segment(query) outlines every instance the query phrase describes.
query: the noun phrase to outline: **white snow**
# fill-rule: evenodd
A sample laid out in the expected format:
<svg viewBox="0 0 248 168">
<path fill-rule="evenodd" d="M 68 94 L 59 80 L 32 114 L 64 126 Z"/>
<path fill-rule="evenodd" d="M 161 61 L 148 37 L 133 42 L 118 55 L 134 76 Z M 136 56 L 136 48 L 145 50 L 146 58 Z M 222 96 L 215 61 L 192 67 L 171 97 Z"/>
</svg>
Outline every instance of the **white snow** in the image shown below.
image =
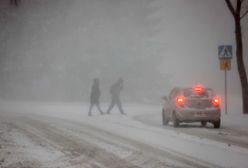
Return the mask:
<svg viewBox="0 0 248 168">
<path fill-rule="evenodd" d="M 80 122 L 129 139 L 163 150 L 195 162 L 205 163 L 207 165 L 227 167 L 246 168 L 248 164 L 248 149 L 239 146 L 229 145 L 223 142 L 206 139 L 195 136 L 177 132 L 176 130 L 164 129 L 161 127 L 157 127 L 142 123 L 133 118 L 138 115 L 151 116 L 152 114 L 156 115 L 160 115 L 161 106 L 143 105 L 138 105 L 126 104 L 124 105 L 127 115 L 121 115 L 117 109 L 114 109 L 110 115 L 100 115 L 99 112 L 93 110 L 93 117 L 87 117 L 88 108 L 88 104 L 74 103 L 54 103 L 46 104 L 30 103 L 28 104 L 22 103 L 11 105 L 8 103 L 1 103 L 1 108 L 7 111 L 17 111 L 29 114 L 30 118 L 33 115 L 42 115 L 49 118 L 53 117 Z M 236 128 L 248 129 L 248 117 L 240 114 L 224 115 L 223 114 L 222 119 L 225 126 L 230 126 Z M 105 149 L 117 154 L 122 157 L 127 157 L 130 153 L 121 153 L 120 149 L 104 146 Z M 98 142 L 94 142 L 100 146 L 102 145 Z M 107 106 L 103 105 L 104 110 Z M 207 130 L 202 129 L 203 132 Z"/>
<path fill-rule="evenodd" d="M 16 144 L 22 147 L 22 151 L 23 153 L 27 153 L 30 158 L 31 155 L 32 159 L 41 161 L 42 162 L 46 162 L 53 161 L 57 159 L 62 156 L 62 153 L 59 152 L 54 150 L 49 150 L 33 143 L 29 138 L 18 132 L 14 131 L 13 133 L 12 131 L 12 136 L 15 141 Z"/>
</svg>

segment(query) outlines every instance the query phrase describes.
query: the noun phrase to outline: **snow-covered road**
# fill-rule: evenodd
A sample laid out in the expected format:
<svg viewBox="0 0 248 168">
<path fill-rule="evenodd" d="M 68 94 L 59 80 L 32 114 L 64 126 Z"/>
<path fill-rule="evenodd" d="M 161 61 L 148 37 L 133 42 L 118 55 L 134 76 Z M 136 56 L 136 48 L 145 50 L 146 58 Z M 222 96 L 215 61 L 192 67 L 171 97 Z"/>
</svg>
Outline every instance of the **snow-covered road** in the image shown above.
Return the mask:
<svg viewBox="0 0 248 168">
<path fill-rule="evenodd" d="M 51 168 L 57 167 L 70 168 L 93 168 L 97 167 L 102 168 L 154 168 L 164 167 L 168 168 L 181 167 L 206 167 L 199 163 L 194 163 L 194 162 L 151 146 L 111 133 L 100 128 L 76 121 L 60 119 L 52 117 L 48 117 L 32 115 L 32 117 L 21 114 L 11 114 L 1 113 L 1 138 L 0 142 L 3 148 L 0 157 L 5 160 L 0 164 L 5 168 L 14 168 L 30 167 L 34 168 L 38 167 Z"/>
<path fill-rule="evenodd" d="M 239 145 L 227 143 L 225 129 L 215 136 L 222 136 L 222 138 L 214 138 L 212 131 L 217 132 L 213 129 L 201 128 L 194 125 L 176 129 L 169 127 L 162 127 L 160 124 L 156 125 L 159 121 L 159 117 L 152 117 L 160 114 L 158 106 L 136 105 L 128 105 L 125 109 L 128 114 L 127 116 L 120 115 L 118 111 L 113 111 L 112 115 L 99 115 L 96 111 L 92 117 L 87 116 L 88 106 L 79 104 L 49 104 L 44 105 L 36 104 L 22 104 L 16 105 L 11 108 L 9 104 L 1 105 L 0 122 L 0 147 L 1 151 L 0 158 L 0 165 L 7 168 L 14 167 L 55 167 L 71 168 L 82 167 L 88 168 L 101 167 L 115 168 L 138 167 L 146 168 L 173 167 L 183 168 L 188 167 L 225 167 L 246 168 L 248 164 L 248 150 L 246 147 L 247 141 L 241 138 L 237 139 L 235 143 L 240 139 L 243 144 Z M 198 133 L 193 134 L 194 131 L 203 133 L 198 135 Z M 203 136 L 205 131 L 206 136 Z"/>
<path fill-rule="evenodd" d="M 200 138 L 209 139 L 225 143 L 228 145 L 234 145 L 246 148 L 248 148 L 248 116 L 239 115 L 238 117 L 234 115 L 222 115 L 222 119 L 221 128 L 219 129 L 214 129 L 212 124 L 208 122 L 206 127 L 202 127 L 200 123 L 181 123 L 179 128 L 173 128 L 172 123 L 169 123 L 169 126 L 164 126 L 162 125 L 162 121 L 161 112 L 159 112 L 155 115 L 150 113 L 139 115 L 134 116 L 134 119 L 148 125 L 164 129 L 175 131 L 179 133 L 183 133 L 192 135 Z"/>
</svg>

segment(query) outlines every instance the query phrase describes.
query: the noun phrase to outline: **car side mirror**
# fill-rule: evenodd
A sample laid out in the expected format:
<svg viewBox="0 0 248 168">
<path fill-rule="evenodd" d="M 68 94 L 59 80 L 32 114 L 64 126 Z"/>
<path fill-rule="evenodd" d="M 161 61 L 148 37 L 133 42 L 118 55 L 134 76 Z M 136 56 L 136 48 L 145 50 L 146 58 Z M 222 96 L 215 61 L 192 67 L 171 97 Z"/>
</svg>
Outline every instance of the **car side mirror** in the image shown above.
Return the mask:
<svg viewBox="0 0 248 168">
<path fill-rule="evenodd" d="M 167 96 L 163 96 L 162 99 L 166 101 L 168 100 Z"/>
</svg>

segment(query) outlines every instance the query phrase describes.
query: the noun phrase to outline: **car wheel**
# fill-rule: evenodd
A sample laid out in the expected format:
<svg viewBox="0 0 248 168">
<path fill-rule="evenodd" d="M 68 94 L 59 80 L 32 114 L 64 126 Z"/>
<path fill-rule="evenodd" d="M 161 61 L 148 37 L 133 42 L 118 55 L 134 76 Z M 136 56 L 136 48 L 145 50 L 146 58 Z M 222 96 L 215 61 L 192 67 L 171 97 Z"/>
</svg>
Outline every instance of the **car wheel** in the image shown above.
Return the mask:
<svg viewBox="0 0 248 168">
<path fill-rule="evenodd" d="M 220 128 L 220 126 L 221 120 L 219 119 L 220 120 L 216 121 L 213 122 L 214 128 Z"/>
<path fill-rule="evenodd" d="M 165 114 L 164 110 L 162 110 L 162 119 L 163 125 L 168 125 L 169 120 L 168 119 Z"/>
<path fill-rule="evenodd" d="M 174 128 L 175 127 L 178 127 L 179 125 L 179 121 L 176 116 L 174 112 L 172 117 L 173 123 Z"/>
<path fill-rule="evenodd" d="M 206 127 L 207 123 L 206 121 L 201 121 L 201 125 L 202 127 Z"/>
</svg>

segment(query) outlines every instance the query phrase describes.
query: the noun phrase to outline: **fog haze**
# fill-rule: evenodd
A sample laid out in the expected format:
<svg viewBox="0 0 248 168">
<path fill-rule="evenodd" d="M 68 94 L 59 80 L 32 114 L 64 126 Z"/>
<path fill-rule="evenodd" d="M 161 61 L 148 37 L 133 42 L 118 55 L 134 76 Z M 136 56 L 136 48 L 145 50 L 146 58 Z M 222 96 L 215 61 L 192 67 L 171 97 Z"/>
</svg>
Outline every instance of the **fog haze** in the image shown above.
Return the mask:
<svg viewBox="0 0 248 168">
<path fill-rule="evenodd" d="M 205 85 L 213 88 L 220 94 L 224 94 L 224 72 L 219 70 L 218 45 L 232 44 L 235 51 L 233 19 L 225 4 L 224 0 L 136 0 L 42 0 L 23 0 L 20 6 L 16 7 L 10 6 L 7 0 L 0 2 L 1 10 L 0 27 L 0 75 L 1 79 L 0 94 L 1 99 L 6 100 L 68 101 L 88 101 L 93 78 L 100 78 L 100 87 L 102 91 L 101 101 L 109 102 L 109 87 L 121 76 L 124 80 L 124 89 L 122 95 L 124 102 L 156 102 L 174 86 L 190 86 L 197 81 Z M 233 95 L 240 95 L 240 85 L 236 65 L 235 56 L 232 62 L 232 69 L 228 74 L 228 83 L 229 93 Z M 244 32 L 244 41 L 247 46 L 247 33 Z M 245 46 L 245 58 L 247 66 L 247 50 Z"/>
</svg>

